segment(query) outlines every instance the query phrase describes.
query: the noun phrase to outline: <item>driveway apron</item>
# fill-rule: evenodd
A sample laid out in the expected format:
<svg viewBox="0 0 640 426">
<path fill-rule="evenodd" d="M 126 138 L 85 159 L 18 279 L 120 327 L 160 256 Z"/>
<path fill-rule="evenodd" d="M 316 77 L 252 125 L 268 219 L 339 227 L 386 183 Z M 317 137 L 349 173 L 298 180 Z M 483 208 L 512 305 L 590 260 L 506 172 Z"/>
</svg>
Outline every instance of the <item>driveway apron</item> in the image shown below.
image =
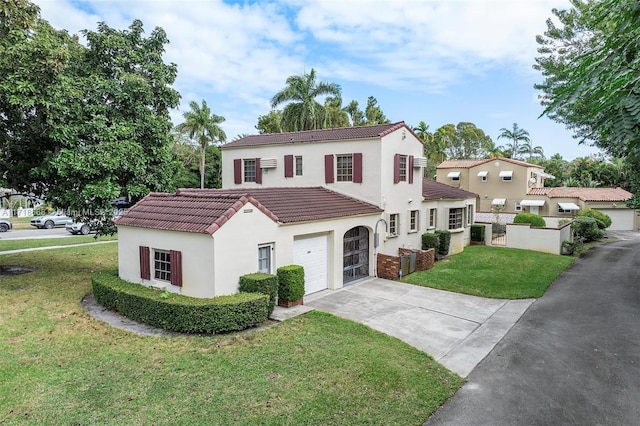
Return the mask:
<svg viewBox="0 0 640 426">
<path fill-rule="evenodd" d="M 468 377 L 468 382 L 428 420 L 428 425 L 640 425 L 640 273 L 640 234 L 628 233 L 625 240 L 595 247 L 578 259 L 554 283 L 542 298 L 538 299 L 494 349 Z"/>
<path fill-rule="evenodd" d="M 365 324 L 376 330 L 395 337 L 429 354 L 446 367 L 465 378 L 507 332 L 531 304 L 533 299 L 511 301 L 498 299 L 489 299 L 459 294 L 381 279 L 370 279 L 350 286 L 338 291 L 327 291 L 305 298 L 305 306 Z"/>
</svg>

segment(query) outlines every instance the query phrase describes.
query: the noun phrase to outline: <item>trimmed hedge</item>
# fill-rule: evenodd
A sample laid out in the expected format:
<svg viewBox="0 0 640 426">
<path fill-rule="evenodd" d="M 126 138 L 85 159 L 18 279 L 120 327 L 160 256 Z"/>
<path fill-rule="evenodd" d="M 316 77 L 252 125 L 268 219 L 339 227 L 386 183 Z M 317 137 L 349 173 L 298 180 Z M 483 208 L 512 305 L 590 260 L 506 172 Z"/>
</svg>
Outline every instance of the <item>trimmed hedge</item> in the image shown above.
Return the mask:
<svg viewBox="0 0 640 426">
<path fill-rule="evenodd" d="M 422 250 L 427 250 L 432 248 L 436 251 L 437 251 L 439 244 L 439 237 L 437 234 L 433 233 L 425 233 L 423 234 L 422 235 Z"/>
<path fill-rule="evenodd" d="M 438 230 L 434 233 L 439 237 L 439 243 L 437 249 L 438 254 L 446 257 L 449 253 L 451 237 L 451 232 L 447 230 Z"/>
<path fill-rule="evenodd" d="M 256 293 L 260 293 L 268 295 L 270 297 L 269 304 L 269 314 L 270 316 L 275 307 L 278 296 L 278 279 L 276 275 L 269 274 L 258 272 L 249 274 L 240 277 L 239 282 L 239 292 Z"/>
<path fill-rule="evenodd" d="M 485 240 L 485 226 L 480 224 L 472 224 L 470 227 L 470 233 L 471 241 L 478 242 L 484 242 Z"/>
<path fill-rule="evenodd" d="M 196 298 L 159 291 L 121 279 L 114 273 L 98 273 L 91 278 L 95 300 L 108 309 L 114 310 L 133 320 L 172 331 L 186 333 L 218 333 L 243 330 L 266 321 L 269 315 L 269 296 L 255 293 L 241 293 L 213 298 Z"/>
<path fill-rule="evenodd" d="M 587 209 L 578 210 L 577 215 L 579 217 L 586 217 L 595 219 L 598 227 L 600 230 L 610 227 L 612 222 L 610 217 L 606 214 L 598 210 L 589 208 Z"/>
<path fill-rule="evenodd" d="M 580 217 L 572 222 L 571 227 L 574 233 L 574 239 L 584 242 L 588 242 L 595 241 L 599 240 L 604 237 L 605 233 L 599 227 L 596 219 L 589 217 Z"/>
<path fill-rule="evenodd" d="M 304 296 L 305 287 L 304 289 L 305 280 L 304 269 L 301 265 L 289 265 L 287 266 L 283 266 L 277 269 L 278 285 L 278 295 L 279 299 L 288 302 L 293 302 L 298 300 Z"/>
<path fill-rule="evenodd" d="M 543 217 L 539 215 L 532 213 L 519 213 L 514 217 L 513 222 L 515 224 L 529 224 L 535 227 L 545 227 L 546 223 Z"/>
</svg>

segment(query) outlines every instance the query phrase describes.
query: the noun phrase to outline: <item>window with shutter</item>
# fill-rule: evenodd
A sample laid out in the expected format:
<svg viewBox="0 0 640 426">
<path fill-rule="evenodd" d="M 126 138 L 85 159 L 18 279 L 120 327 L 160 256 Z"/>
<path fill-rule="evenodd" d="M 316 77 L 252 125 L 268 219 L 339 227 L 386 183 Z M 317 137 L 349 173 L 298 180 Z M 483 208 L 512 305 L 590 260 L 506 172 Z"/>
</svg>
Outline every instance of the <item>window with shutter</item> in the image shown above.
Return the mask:
<svg viewBox="0 0 640 426">
<path fill-rule="evenodd" d="M 407 170 L 408 176 L 408 182 L 409 184 L 413 184 L 414 178 L 414 156 L 409 156 L 408 159 L 408 172 Z"/>
<path fill-rule="evenodd" d="M 395 154 L 394 159 L 394 184 L 396 184 L 400 182 L 400 154 Z"/>
<path fill-rule="evenodd" d="M 325 183 L 334 183 L 334 162 L 333 155 L 329 154 L 330 155 L 325 155 Z"/>
<path fill-rule="evenodd" d="M 255 182 L 258 184 L 262 184 L 262 169 L 260 165 L 260 158 L 256 158 L 255 161 Z"/>
<path fill-rule="evenodd" d="M 172 285 L 178 286 L 182 287 L 182 255 L 181 251 L 171 250 L 170 253 L 170 281 Z"/>
<path fill-rule="evenodd" d="M 295 175 L 298 176 L 302 176 L 303 174 L 303 167 L 302 156 L 296 156 L 295 159 Z"/>
<path fill-rule="evenodd" d="M 363 164 L 362 157 L 362 153 L 354 153 L 353 156 L 353 182 L 356 183 L 362 183 L 363 181 L 362 172 L 363 172 L 362 168 Z"/>
<path fill-rule="evenodd" d="M 234 159 L 234 183 L 237 184 L 241 184 L 242 182 L 242 160 L 240 159 Z"/>
</svg>

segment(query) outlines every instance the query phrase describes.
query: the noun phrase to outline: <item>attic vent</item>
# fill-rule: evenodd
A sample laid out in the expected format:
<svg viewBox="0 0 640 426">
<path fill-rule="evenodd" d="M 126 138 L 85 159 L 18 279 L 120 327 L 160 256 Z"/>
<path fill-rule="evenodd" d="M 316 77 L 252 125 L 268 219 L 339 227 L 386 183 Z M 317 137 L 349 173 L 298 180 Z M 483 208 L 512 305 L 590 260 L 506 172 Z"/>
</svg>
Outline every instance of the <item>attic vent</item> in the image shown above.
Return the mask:
<svg viewBox="0 0 640 426">
<path fill-rule="evenodd" d="M 413 167 L 416 168 L 426 167 L 427 165 L 427 159 L 424 157 L 414 157 L 413 162 Z"/>
<path fill-rule="evenodd" d="M 275 158 L 261 158 L 260 161 L 260 168 L 265 169 L 272 168 L 276 168 L 277 164 L 277 159 Z"/>
</svg>

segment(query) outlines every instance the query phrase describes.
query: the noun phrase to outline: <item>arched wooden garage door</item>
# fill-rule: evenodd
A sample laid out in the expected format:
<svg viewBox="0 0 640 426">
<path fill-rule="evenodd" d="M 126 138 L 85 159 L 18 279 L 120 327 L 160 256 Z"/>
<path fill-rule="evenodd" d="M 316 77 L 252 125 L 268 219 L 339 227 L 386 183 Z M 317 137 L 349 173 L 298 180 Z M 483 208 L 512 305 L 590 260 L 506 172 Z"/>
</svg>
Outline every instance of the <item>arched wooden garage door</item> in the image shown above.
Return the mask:
<svg viewBox="0 0 640 426">
<path fill-rule="evenodd" d="M 345 284 L 361 278 L 369 276 L 369 232 L 367 228 L 363 227 L 356 227 L 351 229 L 344 234 L 343 253 L 343 283 Z"/>
</svg>

